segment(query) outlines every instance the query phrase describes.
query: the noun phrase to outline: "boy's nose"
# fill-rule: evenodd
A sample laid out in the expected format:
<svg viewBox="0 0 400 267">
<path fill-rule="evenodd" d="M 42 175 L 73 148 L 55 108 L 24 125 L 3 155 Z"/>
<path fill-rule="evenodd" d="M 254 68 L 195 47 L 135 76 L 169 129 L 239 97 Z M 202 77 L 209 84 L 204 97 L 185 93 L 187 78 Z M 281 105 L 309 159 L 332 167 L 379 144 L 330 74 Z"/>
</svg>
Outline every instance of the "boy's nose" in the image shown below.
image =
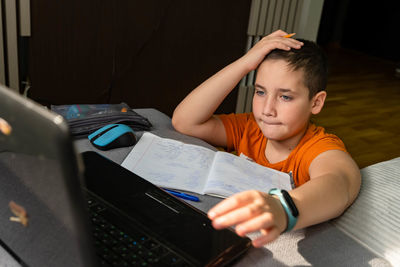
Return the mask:
<svg viewBox="0 0 400 267">
<path fill-rule="evenodd" d="M 277 113 L 276 110 L 276 102 L 274 98 L 270 97 L 268 98 L 266 98 L 265 102 L 264 100 L 263 115 L 267 116 L 270 116 L 275 117 Z"/>
</svg>

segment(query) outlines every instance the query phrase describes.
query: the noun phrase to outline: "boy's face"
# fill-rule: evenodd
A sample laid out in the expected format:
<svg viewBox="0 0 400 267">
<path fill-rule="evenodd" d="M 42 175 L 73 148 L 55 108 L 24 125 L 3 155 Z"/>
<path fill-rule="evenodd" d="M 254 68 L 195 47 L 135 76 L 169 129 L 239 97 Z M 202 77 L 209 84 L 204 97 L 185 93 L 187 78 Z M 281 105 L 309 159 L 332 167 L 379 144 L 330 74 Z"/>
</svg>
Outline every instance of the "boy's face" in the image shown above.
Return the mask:
<svg viewBox="0 0 400 267">
<path fill-rule="evenodd" d="M 285 60 L 266 60 L 259 66 L 255 86 L 255 93 L 253 99 L 253 114 L 258 124 L 264 135 L 270 140 L 280 141 L 299 140 L 303 134 L 308 124 L 311 113 L 313 113 L 313 99 L 309 100 L 309 89 L 303 84 L 304 74 L 302 69 L 295 71 L 289 69 Z"/>
</svg>

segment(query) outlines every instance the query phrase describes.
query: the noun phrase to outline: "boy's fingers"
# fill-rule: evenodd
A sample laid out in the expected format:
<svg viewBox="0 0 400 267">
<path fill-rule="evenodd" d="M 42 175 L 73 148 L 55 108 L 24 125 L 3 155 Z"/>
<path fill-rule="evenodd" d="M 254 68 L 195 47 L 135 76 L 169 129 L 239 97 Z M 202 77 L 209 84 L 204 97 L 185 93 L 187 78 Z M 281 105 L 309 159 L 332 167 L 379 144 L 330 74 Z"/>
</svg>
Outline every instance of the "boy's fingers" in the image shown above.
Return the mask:
<svg viewBox="0 0 400 267">
<path fill-rule="evenodd" d="M 296 48 L 296 49 L 300 48 L 303 44 L 303 42 L 297 40 L 292 38 L 282 38 L 282 36 L 280 36 L 276 38 L 272 38 L 272 40 L 270 36 L 266 36 L 268 37 L 264 37 L 265 39 L 260 40 L 260 45 L 270 49 L 274 49 L 276 48 L 284 50 L 288 50 L 292 48 Z"/>
<path fill-rule="evenodd" d="M 256 217 L 252 219 L 237 225 L 236 230 L 236 231 L 240 236 L 244 236 L 246 234 L 258 231 L 262 229 L 268 229 L 274 226 L 275 223 L 274 218 L 272 214 L 268 212 L 265 212 Z"/>
<path fill-rule="evenodd" d="M 224 200 L 211 209 L 208 213 L 208 218 L 213 219 L 230 211 L 241 207 L 251 202 L 256 198 L 261 197 L 263 193 L 253 190 L 249 191 L 247 191 L 241 192 L 230 197 Z"/>
<path fill-rule="evenodd" d="M 247 207 L 240 208 L 227 213 L 221 216 L 215 218 L 212 223 L 215 229 L 221 229 L 239 224 L 245 221 L 250 219 L 250 214 L 248 207 L 246 206 Z"/>
<path fill-rule="evenodd" d="M 283 41 L 282 42 L 286 44 L 298 47 L 302 46 L 304 43 L 295 39 L 291 38 L 285 38 L 281 40 Z"/>
<path fill-rule="evenodd" d="M 278 30 L 274 32 L 273 31 L 270 35 L 269 33 L 269 36 L 283 36 L 288 35 L 288 33 L 282 30 Z"/>
<path fill-rule="evenodd" d="M 266 202 L 262 202 L 257 203 L 257 201 L 233 210 L 223 215 L 216 217 L 213 221 L 213 225 L 216 229 L 220 229 L 239 224 L 244 223 L 258 217 L 268 210 L 268 206 Z M 268 218 L 268 215 L 261 218 L 261 220 Z M 265 227 L 269 226 L 268 223 L 264 226 Z M 259 229 L 264 227 L 258 227 L 257 231 Z"/>
</svg>

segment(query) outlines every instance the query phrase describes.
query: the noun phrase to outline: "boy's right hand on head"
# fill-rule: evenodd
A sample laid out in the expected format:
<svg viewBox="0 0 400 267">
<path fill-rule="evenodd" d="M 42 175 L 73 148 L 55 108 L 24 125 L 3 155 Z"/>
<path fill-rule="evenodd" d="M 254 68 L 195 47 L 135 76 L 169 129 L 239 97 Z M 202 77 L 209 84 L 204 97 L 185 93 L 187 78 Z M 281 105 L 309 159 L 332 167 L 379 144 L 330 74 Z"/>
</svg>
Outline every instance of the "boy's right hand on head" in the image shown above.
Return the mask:
<svg viewBox="0 0 400 267">
<path fill-rule="evenodd" d="M 284 36 L 289 34 L 281 30 L 278 30 L 264 37 L 253 46 L 242 58 L 245 62 L 250 70 L 256 69 L 261 63 L 267 54 L 269 54 L 272 50 L 276 49 L 289 50 L 293 48 L 298 50 L 304 44 L 296 39 L 290 38 L 285 38 Z"/>
</svg>

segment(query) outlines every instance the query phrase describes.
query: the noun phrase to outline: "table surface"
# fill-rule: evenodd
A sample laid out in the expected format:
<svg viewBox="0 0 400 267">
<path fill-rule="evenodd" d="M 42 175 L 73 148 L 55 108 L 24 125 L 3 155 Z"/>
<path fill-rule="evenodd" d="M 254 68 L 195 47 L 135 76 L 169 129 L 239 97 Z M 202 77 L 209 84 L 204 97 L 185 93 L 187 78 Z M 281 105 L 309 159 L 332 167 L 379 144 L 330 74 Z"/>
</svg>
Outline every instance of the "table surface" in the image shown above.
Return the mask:
<svg viewBox="0 0 400 267">
<path fill-rule="evenodd" d="M 391 266 L 386 260 L 378 256 L 370 251 L 340 230 L 331 221 L 320 224 L 303 229 L 283 234 L 275 241 L 266 245 L 261 248 L 250 248 L 248 252 L 235 263 L 234 266 Z M 162 137 L 170 138 L 193 144 L 204 146 L 215 150 L 215 148 L 204 142 L 198 139 L 180 134 L 175 131 L 172 126 L 169 117 L 162 113 L 154 109 L 138 109 L 134 111 L 148 118 L 153 125 L 151 132 Z M 115 149 L 108 151 L 100 151 L 93 147 L 87 139 L 81 139 L 74 142 L 75 149 L 78 153 L 90 150 L 98 152 L 120 164 L 133 147 Z M 215 197 L 195 194 L 200 197 L 200 202 L 196 202 L 186 201 L 191 205 L 205 212 L 221 200 Z M 5 249 L 0 246 L 0 266 L 20 266 L 8 253 Z M 252 239 L 259 234 L 255 233 L 248 236 Z M 138 132 L 137 136 L 139 139 L 142 133 Z"/>
</svg>

